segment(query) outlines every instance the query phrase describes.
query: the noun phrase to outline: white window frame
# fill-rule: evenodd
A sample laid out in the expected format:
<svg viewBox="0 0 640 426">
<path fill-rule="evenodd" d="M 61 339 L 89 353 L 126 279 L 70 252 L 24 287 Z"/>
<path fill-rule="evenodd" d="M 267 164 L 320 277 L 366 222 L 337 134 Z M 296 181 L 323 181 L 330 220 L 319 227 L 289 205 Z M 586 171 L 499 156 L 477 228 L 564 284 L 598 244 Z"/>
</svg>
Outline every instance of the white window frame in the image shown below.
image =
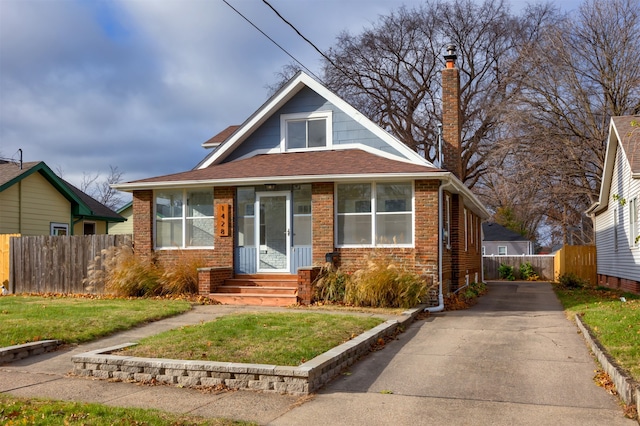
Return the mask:
<svg viewBox="0 0 640 426">
<path fill-rule="evenodd" d="M 312 151 L 332 149 L 333 145 L 332 140 L 332 111 L 319 111 L 315 112 L 305 113 L 283 114 L 280 117 L 281 143 L 281 152 L 291 152 Z M 287 123 L 291 121 L 302 121 L 317 120 L 319 119 L 324 119 L 326 126 L 326 145 L 322 147 L 311 147 L 288 149 L 287 146 Z"/>
<path fill-rule="evenodd" d="M 504 256 L 508 255 L 508 253 L 507 246 L 497 246 L 497 251 L 499 256 Z M 500 251 L 501 248 L 504 248 L 504 254 L 501 254 Z"/>
<path fill-rule="evenodd" d="M 630 248 L 638 247 L 638 243 L 636 240 L 639 234 L 638 225 L 638 218 L 637 197 L 635 197 L 629 201 L 629 220 L 630 242 Z"/>
<path fill-rule="evenodd" d="M 380 181 L 378 182 L 345 182 L 335 183 L 334 188 L 334 198 L 336 201 L 334 204 L 334 241 L 336 241 L 336 247 L 341 248 L 347 248 L 396 247 L 413 248 L 415 244 L 415 186 L 413 181 Z M 376 242 L 377 214 L 386 214 L 387 212 L 377 212 L 377 185 L 380 184 L 411 184 L 411 207 L 410 211 L 404 212 L 389 212 L 391 214 L 403 213 L 411 217 L 411 243 L 389 244 L 381 244 Z M 371 212 L 363 213 L 338 213 L 338 184 L 367 184 L 371 185 Z M 343 216 L 366 215 L 371 215 L 371 244 L 338 244 L 338 215 Z"/>
<path fill-rule="evenodd" d="M 162 247 L 157 246 L 157 203 L 156 201 L 158 192 L 163 190 L 155 191 L 153 193 L 153 240 L 154 250 L 170 250 L 213 249 L 215 242 L 216 233 L 215 222 L 215 205 L 214 187 L 205 187 L 203 188 L 186 188 L 182 189 L 182 216 L 179 218 L 172 218 L 167 220 L 181 221 L 182 243 L 180 246 Z M 187 221 L 190 219 L 197 219 L 202 219 L 211 218 L 213 222 L 212 224 L 213 238 L 214 245 L 209 246 L 194 246 L 186 245 L 187 225 Z M 187 194 L 190 192 L 200 192 L 205 190 L 209 191 L 210 190 L 212 194 L 212 210 L 213 216 L 187 216 L 188 204 Z M 176 191 L 181 189 L 176 188 L 177 189 L 165 189 L 168 191 Z"/>
<path fill-rule="evenodd" d="M 50 235 L 53 236 L 59 236 L 58 231 L 60 230 L 64 230 L 65 232 L 64 236 L 68 236 L 70 235 L 69 230 L 69 224 L 65 223 L 61 223 L 51 222 L 50 225 Z"/>
<path fill-rule="evenodd" d="M 451 198 L 449 194 L 445 194 L 445 200 L 443 224 L 443 240 L 444 244 L 447 249 L 451 249 L 451 238 L 450 234 L 451 224 Z"/>
<path fill-rule="evenodd" d="M 466 208 L 463 209 L 464 217 L 464 223 L 465 243 L 465 252 L 469 251 L 468 250 L 468 213 Z"/>
</svg>

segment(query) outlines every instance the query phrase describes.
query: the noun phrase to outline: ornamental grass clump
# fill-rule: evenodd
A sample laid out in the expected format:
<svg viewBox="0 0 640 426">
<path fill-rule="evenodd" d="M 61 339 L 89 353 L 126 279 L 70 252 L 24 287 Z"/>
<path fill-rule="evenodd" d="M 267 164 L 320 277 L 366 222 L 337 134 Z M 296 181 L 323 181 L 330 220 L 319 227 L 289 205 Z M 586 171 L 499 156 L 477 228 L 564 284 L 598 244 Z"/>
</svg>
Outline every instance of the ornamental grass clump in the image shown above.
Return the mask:
<svg viewBox="0 0 640 426">
<path fill-rule="evenodd" d="M 170 266 L 163 268 L 160 279 L 163 294 L 196 294 L 198 291 L 198 268 L 206 266 L 205 261 L 199 253 L 191 251 L 180 251 L 177 258 L 176 262 Z"/>
<path fill-rule="evenodd" d="M 132 248 L 128 246 L 122 246 L 109 248 L 103 257 L 104 273 L 104 290 L 117 296 L 128 297 L 157 296 L 162 294 L 162 286 L 160 280 L 162 273 L 161 271 L 150 258 L 145 258 L 140 256 L 136 256 Z"/>
<path fill-rule="evenodd" d="M 353 273 L 346 285 L 345 298 L 345 303 L 357 306 L 384 307 L 396 307 L 409 308 L 421 303 L 426 296 L 428 291 L 426 281 L 401 262 L 387 255 L 372 253 L 366 257 L 363 267 Z"/>
<path fill-rule="evenodd" d="M 160 266 L 150 257 L 137 256 L 131 246 L 123 245 L 118 247 L 111 247 L 102 251 L 90 264 L 87 278 L 83 281 L 87 290 L 92 291 L 97 291 L 101 290 L 119 297 L 150 297 L 168 295 L 196 294 L 198 290 L 198 268 L 205 266 L 205 262 L 201 255 L 193 252 L 180 251 L 172 264 L 165 267 Z"/>
</svg>

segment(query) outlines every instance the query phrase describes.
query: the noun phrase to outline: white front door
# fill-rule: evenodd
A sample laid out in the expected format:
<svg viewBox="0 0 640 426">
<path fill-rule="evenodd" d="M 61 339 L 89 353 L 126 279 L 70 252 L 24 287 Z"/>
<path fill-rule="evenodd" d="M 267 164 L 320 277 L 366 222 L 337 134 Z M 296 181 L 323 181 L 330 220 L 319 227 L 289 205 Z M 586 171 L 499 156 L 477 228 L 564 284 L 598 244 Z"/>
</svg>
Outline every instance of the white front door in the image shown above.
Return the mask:
<svg viewBox="0 0 640 426">
<path fill-rule="evenodd" d="M 257 192 L 256 197 L 256 209 L 255 234 L 257 250 L 257 272 L 290 272 L 291 226 L 290 221 L 291 197 L 290 192 Z"/>
</svg>

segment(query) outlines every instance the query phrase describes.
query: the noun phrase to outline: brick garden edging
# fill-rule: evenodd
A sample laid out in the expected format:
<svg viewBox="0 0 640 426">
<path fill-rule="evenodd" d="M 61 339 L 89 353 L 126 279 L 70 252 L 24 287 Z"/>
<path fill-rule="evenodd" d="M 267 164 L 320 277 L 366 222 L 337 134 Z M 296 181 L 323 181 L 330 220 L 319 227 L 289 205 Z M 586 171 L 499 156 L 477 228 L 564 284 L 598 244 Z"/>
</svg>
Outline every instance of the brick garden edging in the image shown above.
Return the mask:
<svg viewBox="0 0 640 426">
<path fill-rule="evenodd" d="M 44 353 L 53 351 L 57 349 L 61 342 L 57 340 L 44 340 L 42 341 L 34 342 L 6 347 L 0 348 L 0 364 L 4 364 Z"/>
<path fill-rule="evenodd" d="M 88 352 L 73 356 L 74 374 L 104 379 L 141 382 L 150 382 L 154 381 L 188 387 L 224 385 L 229 388 L 254 390 L 302 395 L 306 395 L 317 390 L 336 376 L 345 368 L 355 363 L 357 359 L 366 354 L 379 339 L 394 334 L 399 325 L 406 328 L 425 307 L 419 307 L 403 313 L 400 319 L 389 320 L 330 350 L 297 367 L 223 362 L 142 358 L 110 354 L 136 343 L 129 343 Z"/>
<path fill-rule="evenodd" d="M 618 366 L 616 362 L 610 357 L 606 351 L 592 334 L 590 330 L 583 323 L 579 315 L 575 315 L 576 324 L 593 352 L 600 363 L 603 369 L 609 376 L 614 383 L 619 396 L 628 405 L 636 404 L 638 415 L 638 422 L 640 425 L 640 385 L 636 382 Z"/>
</svg>

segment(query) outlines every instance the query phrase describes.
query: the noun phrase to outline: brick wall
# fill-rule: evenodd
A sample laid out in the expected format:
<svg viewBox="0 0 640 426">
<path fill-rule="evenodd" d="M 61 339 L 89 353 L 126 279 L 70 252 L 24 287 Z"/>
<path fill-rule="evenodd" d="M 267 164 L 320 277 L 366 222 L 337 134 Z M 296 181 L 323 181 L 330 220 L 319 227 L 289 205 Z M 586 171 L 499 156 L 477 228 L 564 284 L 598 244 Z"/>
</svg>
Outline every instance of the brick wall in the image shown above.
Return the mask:
<svg viewBox="0 0 640 426">
<path fill-rule="evenodd" d="M 187 249 L 183 250 L 175 249 L 153 251 L 154 244 L 153 237 L 153 207 L 154 199 L 152 190 L 144 190 L 142 191 L 134 191 L 133 195 L 134 235 L 134 245 L 136 253 L 145 256 L 153 256 L 161 265 L 169 267 L 187 258 L 200 257 L 207 267 L 228 267 L 233 265 L 234 229 L 235 222 L 231 219 L 229 225 L 229 236 L 222 237 L 214 235 L 214 250 L 204 249 Z M 230 205 L 230 218 L 234 217 L 234 201 L 235 187 L 216 187 L 214 191 L 214 206 L 222 203 Z"/>
<path fill-rule="evenodd" d="M 151 256 L 153 253 L 153 203 L 154 203 L 152 190 L 133 191 L 133 223 L 135 224 L 133 232 L 134 247 L 137 254 L 143 256 Z"/>
<path fill-rule="evenodd" d="M 314 264 L 321 264 L 325 262 L 325 254 L 334 251 L 334 230 L 333 226 L 334 216 L 334 185 L 331 181 L 324 183 L 314 183 L 312 186 L 312 212 L 313 216 L 312 227 L 313 249 L 312 259 Z"/>
<path fill-rule="evenodd" d="M 598 284 L 607 287 L 624 291 L 629 292 L 640 294 L 640 281 L 611 276 L 603 274 L 598 274 Z"/>
<path fill-rule="evenodd" d="M 445 169 L 455 174 L 458 178 L 462 178 L 461 147 L 461 124 L 460 101 L 460 83 L 459 70 L 453 67 L 442 70 L 442 107 L 443 111 L 442 122 L 443 126 L 442 130 L 443 144 L 444 166 Z"/>
</svg>

